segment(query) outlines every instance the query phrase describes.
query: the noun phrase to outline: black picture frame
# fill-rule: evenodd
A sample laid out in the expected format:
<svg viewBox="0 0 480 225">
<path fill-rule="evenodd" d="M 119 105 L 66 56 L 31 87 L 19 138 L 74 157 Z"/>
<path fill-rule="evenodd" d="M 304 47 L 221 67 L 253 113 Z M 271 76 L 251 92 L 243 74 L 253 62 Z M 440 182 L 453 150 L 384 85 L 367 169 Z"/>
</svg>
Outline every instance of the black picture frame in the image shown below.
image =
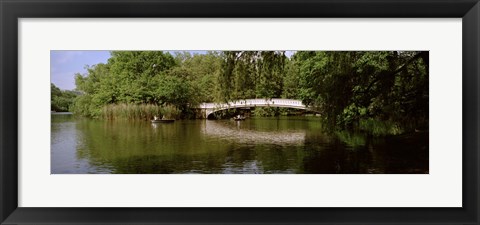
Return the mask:
<svg viewBox="0 0 480 225">
<path fill-rule="evenodd" d="M 479 156 L 478 151 L 479 137 L 479 116 L 480 12 L 479 0 L 279 0 L 145 0 L 141 1 L 129 0 L 110 1 L 106 0 L 0 0 L 1 23 L 0 27 L 1 39 L 0 65 L 1 71 L 0 84 L 0 224 L 288 224 L 479 224 Z M 30 208 L 18 207 L 18 124 L 18 18 L 62 18 L 85 17 L 89 18 L 174 17 L 256 17 L 260 18 L 295 17 L 397 18 L 462 18 L 463 72 L 462 78 L 463 88 L 463 207 L 459 208 Z"/>
</svg>

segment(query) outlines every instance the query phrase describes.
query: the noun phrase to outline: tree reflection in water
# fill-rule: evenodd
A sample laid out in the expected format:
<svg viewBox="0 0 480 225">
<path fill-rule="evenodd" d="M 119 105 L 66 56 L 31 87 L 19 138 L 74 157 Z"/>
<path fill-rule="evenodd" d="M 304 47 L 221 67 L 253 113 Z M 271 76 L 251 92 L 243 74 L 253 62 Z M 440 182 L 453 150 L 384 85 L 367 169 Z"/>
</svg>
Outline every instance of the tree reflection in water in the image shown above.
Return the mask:
<svg viewBox="0 0 480 225">
<path fill-rule="evenodd" d="M 211 173 L 216 174 L 235 173 L 242 174 L 285 173 L 341 174 L 370 173 L 428 173 L 428 132 L 393 137 L 377 138 L 347 134 L 325 134 L 319 125 L 319 121 L 314 118 L 266 118 L 250 119 L 240 122 L 231 121 L 181 120 L 171 124 L 159 124 L 153 125 L 149 122 L 99 121 L 84 119 L 76 119 L 72 117 L 68 119 L 52 120 L 52 174 L 71 173 L 173 174 L 192 173 Z"/>
</svg>

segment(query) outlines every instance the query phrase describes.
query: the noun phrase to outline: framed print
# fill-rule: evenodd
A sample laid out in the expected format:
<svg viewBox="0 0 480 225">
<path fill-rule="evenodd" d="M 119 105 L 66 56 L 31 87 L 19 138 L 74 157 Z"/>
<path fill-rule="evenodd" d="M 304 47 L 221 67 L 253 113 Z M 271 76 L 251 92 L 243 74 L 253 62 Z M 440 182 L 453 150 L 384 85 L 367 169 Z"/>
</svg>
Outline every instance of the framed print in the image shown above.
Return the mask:
<svg viewBox="0 0 480 225">
<path fill-rule="evenodd" d="M 282 1 L 112 1 L 39 1 L 1 1 L 1 118 L 0 217 L 2 224 L 126 224 L 150 223 L 155 224 L 252 224 L 275 223 L 310 224 L 478 224 L 478 166 L 479 4 L 477 0 L 455 1 Z"/>
</svg>

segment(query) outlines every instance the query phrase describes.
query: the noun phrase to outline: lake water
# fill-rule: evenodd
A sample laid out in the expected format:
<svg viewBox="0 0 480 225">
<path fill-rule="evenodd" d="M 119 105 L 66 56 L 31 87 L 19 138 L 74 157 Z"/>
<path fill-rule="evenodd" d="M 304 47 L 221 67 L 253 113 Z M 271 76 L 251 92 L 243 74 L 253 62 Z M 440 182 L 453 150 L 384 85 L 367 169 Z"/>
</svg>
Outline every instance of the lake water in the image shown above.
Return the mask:
<svg viewBox="0 0 480 225">
<path fill-rule="evenodd" d="M 76 118 L 67 114 L 51 115 L 51 174 L 76 174 L 99 173 L 134 174 L 181 174 L 185 173 L 242 174 L 270 174 L 274 173 L 313 174 L 421 173 L 429 173 L 428 132 L 423 132 L 393 137 L 376 138 L 345 133 L 327 134 L 322 131 L 319 117 L 289 117 L 251 118 L 244 121 L 216 120 L 178 120 L 171 124 L 155 124 L 145 121 L 108 121 Z"/>
</svg>

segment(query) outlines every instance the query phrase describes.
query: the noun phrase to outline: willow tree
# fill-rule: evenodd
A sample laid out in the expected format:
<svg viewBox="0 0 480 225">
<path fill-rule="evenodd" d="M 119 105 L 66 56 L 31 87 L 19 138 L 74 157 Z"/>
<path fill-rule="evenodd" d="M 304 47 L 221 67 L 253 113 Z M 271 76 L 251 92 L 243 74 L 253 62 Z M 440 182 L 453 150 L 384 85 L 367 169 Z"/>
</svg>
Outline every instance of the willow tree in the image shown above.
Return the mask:
<svg viewBox="0 0 480 225">
<path fill-rule="evenodd" d="M 322 112 L 324 122 L 330 126 L 345 129 L 351 129 L 357 127 L 368 129 L 376 122 L 388 123 L 392 125 L 388 132 L 397 133 L 422 127 L 428 126 L 428 52 L 408 52 L 386 51 L 356 52 L 297 52 L 294 59 L 299 68 L 300 76 L 299 95 L 306 104 L 316 107 Z"/>
<path fill-rule="evenodd" d="M 224 101 L 228 101 L 236 99 L 257 98 L 268 98 L 281 97 L 283 89 L 283 80 L 286 57 L 283 51 L 227 51 L 222 53 L 224 58 L 222 69 L 222 73 L 218 79 L 222 97 Z"/>
</svg>

